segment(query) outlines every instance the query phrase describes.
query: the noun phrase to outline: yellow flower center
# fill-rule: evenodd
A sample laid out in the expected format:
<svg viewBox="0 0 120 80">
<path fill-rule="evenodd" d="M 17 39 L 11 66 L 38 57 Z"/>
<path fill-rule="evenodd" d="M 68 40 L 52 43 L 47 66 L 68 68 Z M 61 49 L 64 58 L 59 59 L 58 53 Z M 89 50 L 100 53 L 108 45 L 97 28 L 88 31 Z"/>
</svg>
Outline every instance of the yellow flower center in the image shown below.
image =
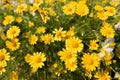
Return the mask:
<svg viewBox="0 0 120 80">
<path fill-rule="evenodd" d="M 75 42 L 71 45 L 73 45 L 73 48 L 78 48 L 78 46 L 79 46 L 77 42 Z"/>
<path fill-rule="evenodd" d="M 40 63 L 41 61 L 41 59 L 40 58 L 36 58 L 35 61 L 36 63 Z"/>
</svg>

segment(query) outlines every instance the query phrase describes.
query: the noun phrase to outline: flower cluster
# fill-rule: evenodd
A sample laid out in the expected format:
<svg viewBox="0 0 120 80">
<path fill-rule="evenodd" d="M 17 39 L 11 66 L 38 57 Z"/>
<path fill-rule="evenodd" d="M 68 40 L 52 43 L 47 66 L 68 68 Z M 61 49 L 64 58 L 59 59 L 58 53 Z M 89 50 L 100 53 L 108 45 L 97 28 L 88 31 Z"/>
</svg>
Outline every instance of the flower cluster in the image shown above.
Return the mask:
<svg viewBox="0 0 120 80">
<path fill-rule="evenodd" d="M 120 0 L 0 0 L 0 79 L 3 80 L 97 80 L 95 79 L 101 80 L 105 80 L 120 79 L 120 48 Z"/>
</svg>

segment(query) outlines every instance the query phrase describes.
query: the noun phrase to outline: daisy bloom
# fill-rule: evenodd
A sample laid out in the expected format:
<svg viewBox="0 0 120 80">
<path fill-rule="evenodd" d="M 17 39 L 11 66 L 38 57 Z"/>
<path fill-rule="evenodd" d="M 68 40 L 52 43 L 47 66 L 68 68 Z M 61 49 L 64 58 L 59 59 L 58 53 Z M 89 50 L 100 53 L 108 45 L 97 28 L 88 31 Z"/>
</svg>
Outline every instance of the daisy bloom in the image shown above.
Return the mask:
<svg viewBox="0 0 120 80">
<path fill-rule="evenodd" d="M 76 70 L 77 68 L 77 60 L 73 61 L 74 62 L 69 61 L 65 62 L 65 64 L 66 68 L 72 72 Z"/>
<path fill-rule="evenodd" d="M 36 31 L 36 33 L 41 34 L 41 33 L 45 33 L 45 30 L 46 28 L 42 26 L 40 27 L 38 27 Z"/>
<path fill-rule="evenodd" d="M 103 26 L 105 27 L 101 27 L 100 31 L 102 35 L 106 37 L 107 38 L 113 38 L 115 34 L 115 31 L 112 26 Z"/>
<path fill-rule="evenodd" d="M 16 22 L 21 23 L 22 21 L 22 17 L 17 17 L 16 20 Z"/>
<path fill-rule="evenodd" d="M 13 70 L 10 74 L 10 80 L 18 80 L 18 74 L 14 71 Z"/>
<path fill-rule="evenodd" d="M 98 45 L 96 40 L 90 40 L 90 42 L 89 49 L 92 50 L 97 50 L 99 46 Z"/>
<path fill-rule="evenodd" d="M 20 32 L 20 30 L 18 26 L 13 26 L 10 28 L 9 29 L 7 32 L 7 38 L 12 39 L 18 36 Z"/>
<path fill-rule="evenodd" d="M 63 28 L 60 27 L 59 29 L 55 29 L 53 32 L 55 35 L 54 40 L 59 41 L 63 40 L 62 39 L 65 35 L 66 31 L 63 31 Z"/>
<path fill-rule="evenodd" d="M 0 64 L 4 65 L 4 66 L 8 64 L 5 62 L 10 60 L 10 56 L 8 52 L 7 54 L 7 50 L 4 48 L 2 49 L 0 49 Z"/>
<path fill-rule="evenodd" d="M 7 15 L 9 16 L 6 16 L 4 21 L 3 22 L 4 26 L 5 25 L 11 24 L 14 20 L 14 17 L 11 15 Z"/>
<path fill-rule="evenodd" d="M 77 14 L 81 16 L 81 17 L 87 15 L 89 13 L 89 9 L 88 6 L 83 2 L 85 1 L 81 1 L 77 3 L 76 8 L 76 12 L 75 10 L 76 14 Z"/>
<path fill-rule="evenodd" d="M 104 71 L 99 71 L 94 75 L 96 76 L 93 76 L 99 80 L 111 80 L 111 78 L 108 72 Z"/>
<path fill-rule="evenodd" d="M 66 49 L 74 53 L 81 52 L 84 46 L 82 42 L 82 40 L 81 40 L 77 37 L 71 37 L 71 38 L 66 40 L 65 43 L 65 45 Z"/>
<path fill-rule="evenodd" d="M 77 60 L 77 54 L 75 53 L 70 52 L 69 50 L 63 49 L 63 51 L 59 51 L 58 54 L 59 55 L 61 60 L 65 62 L 69 61 L 73 62 L 73 61 Z"/>
<path fill-rule="evenodd" d="M 34 34 L 32 34 L 29 38 L 29 44 L 33 45 L 36 44 L 37 40 L 38 42 L 38 37 Z"/>
<path fill-rule="evenodd" d="M 18 6 L 15 11 L 15 12 L 20 13 L 24 12 L 22 11 L 27 11 L 27 5 L 25 4 L 22 4 L 18 5 Z"/>
<path fill-rule="evenodd" d="M 0 75 L 1 77 L 2 73 L 6 71 L 6 68 L 5 70 L 6 65 L 5 65 L 0 62 Z"/>
<path fill-rule="evenodd" d="M 11 41 L 7 40 L 6 43 L 6 47 L 11 50 L 14 51 L 18 49 L 19 49 L 20 45 L 19 39 L 15 38 L 13 39 L 9 40 Z"/>
<path fill-rule="evenodd" d="M 41 52 L 34 52 L 32 56 L 30 58 L 29 63 L 33 69 L 33 71 L 37 71 L 38 68 L 42 68 L 44 65 L 44 63 L 46 60 L 45 54 Z"/>
<path fill-rule="evenodd" d="M 82 63 L 84 68 L 89 71 L 92 71 L 96 69 L 96 67 L 99 67 L 100 61 L 100 56 L 98 54 L 94 53 L 90 54 L 91 53 L 85 53 L 82 58 Z"/>
<path fill-rule="evenodd" d="M 53 35 L 48 33 L 49 34 L 45 34 L 40 37 L 40 41 L 45 41 L 43 42 L 47 45 L 48 43 L 48 46 L 51 42 L 55 42 L 54 41 Z"/>
</svg>

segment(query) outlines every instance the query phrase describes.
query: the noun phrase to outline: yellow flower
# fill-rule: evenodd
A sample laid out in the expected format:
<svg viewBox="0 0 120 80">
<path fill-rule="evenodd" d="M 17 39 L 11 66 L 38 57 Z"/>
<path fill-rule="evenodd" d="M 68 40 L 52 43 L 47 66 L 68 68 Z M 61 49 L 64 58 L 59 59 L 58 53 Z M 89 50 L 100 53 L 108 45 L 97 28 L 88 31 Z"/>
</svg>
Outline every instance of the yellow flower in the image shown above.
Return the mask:
<svg viewBox="0 0 120 80">
<path fill-rule="evenodd" d="M 81 41 L 78 37 L 71 37 L 71 38 L 66 40 L 65 43 L 66 49 L 70 51 L 75 53 L 80 52 L 81 52 L 84 46 L 82 43 L 82 39 Z"/>
<path fill-rule="evenodd" d="M 108 72 L 104 71 L 99 71 L 94 75 L 96 76 L 93 76 L 99 80 L 111 80 L 111 78 Z"/>
<path fill-rule="evenodd" d="M 14 17 L 10 15 L 6 16 L 4 21 L 3 22 L 4 26 L 5 25 L 11 24 L 14 20 Z"/>
<path fill-rule="evenodd" d="M 113 26 L 105 26 L 100 29 L 101 34 L 107 38 L 113 38 L 115 34 L 115 30 L 111 27 Z"/>
<path fill-rule="evenodd" d="M 40 41 L 44 41 L 44 43 L 49 45 L 51 42 L 54 42 L 53 35 L 51 34 L 45 34 L 40 37 Z"/>
<path fill-rule="evenodd" d="M 5 41 L 7 38 L 5 34 L 3 33 L 1 34 L 0 35 L 1 39 Z"/>
<path fill-rule="evenodd" d="M 93 50 L 97 50 L 99 46 L 98 45 L 96 40 L 90 40 L 90 44 L 89 49 Z"/>
<path fill-rule="evenodd" d="M 34 5 L 30 7 L 30 11 L 34 12 L 39 9 L 39 6 L 35 4 L 32 4 Z"/>
<path fill-rule="evenodd" d="M 0 61 L 0 75 L 1 77 L 2 73 L 6 71 L 5 67 L 7 66 L 5 65 L 3 65 Z"/>
<path fill-rule="evenodd" d="M 33 56 L 28 53 L 25 57 L 25 60 L 28 64 L 30 61 L 30 57 Z"/>
<path fill-rule="evenodd" d="M 73 61 L 74 62 L 69 61 L 65 62 L 65 65 L 67 69 L 73 72 L 74 71 L 77 69 L 77 60 Z"/>
<path fill-rule="evenodd" d="M 116 14 L 116 9 L 115 8 L 110 6 L 107 6 L 105 7 L 106 13 L 108 16 L 112 16 Z"/>
<path fill-rule="evenodd" d="M 22 17 L 17 17 L 16 20 L 19 24 L 20 23 L 22 22 Z"/>
<path fill-rule="evenodd" d="M 20 32 L 20 31 L 19 27 L 15 26 L 13 26 L 10 28 L 9 29 L 7 32 L 7 38 L 12 39 L 18 36 Z"/>
<path fill-rule="evenodd" d="M 22 13 L 24 10 L 26 13 L 27 9 L 27 5 L 25 4 L 21 4 L 16 8 L 15 12 L 20 13 Z"/>
<path fill-rule="evenodd" d="M 97 16 L 100 20 L 104 20 L 108 19 L 108 14 L 104 11 L 99 11 L 101 12 L 97 12 Z"/>
<path fill-rule="evenodd" d="M 38 42 L 38 37 L 34 34 L 32 34 L 29 38 L 29 44 L 33 45 L 36 44 L 37 40 Z"/>
<path fill-rule="evenodd" d="M 7 39 L 6 44 L 7 48 L 13 51 L 17 50 L 18 48 L 19 50 L 20 44 L 19 39 L 15 38 L 13 40 L 12 38 L 9 42 Z"/>
<path fill-rule="evenodd" d="M 50 9 L 50 13 L 49 11 L 50 16 L 56 16 L 56 12 L 54 10 Z"/>
<path fill-rule="evenodd" d="M 43 26 L 39 27 L 38 27 L 36 31 L 36 33 L 40 34 L 41 33 L 45 33 L 45 29 L 47 29 Z"/>
<path fill-rule="evenodd" d="M 72 15 L 75 11 L 76 5 L 77 3 L 75 1 L 71 1 L 66 5 L 65 5 L 62 7 L 64 14 L 68 15 Z"/>
<path fill-rule="evenodd" d="M 100 61 L 99 63 L 100 59 L 100 56 L 99 55 L 95 53 L 89 54 L 90 53 L 85 53 L 82 58 L 82 63 L 84 68 L 89 71 L 92 71 L 96 69 L 96 67 L 99 67 Z"/>
<path fill-rule="evenodd" d="M 88 6 L 84 3 L 81 1 L 79 2 L 78 3 L 76 7 L 76 12 L 75 10 L 76 14 L 77 14 L 81 16 L 81 17 L 87 15 L 89 12 Z"/>
<path fill-rule="evenodd" d="M 34 22 L 29 22 L 29 28 L 32 28 L 34 26 Z"/>
<path fill-rule="evenodd" d="M 96 11 L 103 11 L 104 10 L 102 6 L 98 5 L 95 5 L 94 8 Z"/>
<path fill-rule="evenodd" d="M 40 6 L 43 2 L 43 0 L 34 0 L 34 4 Z"/>
<path fill-rule="evenodd" d="M 44 65 L 44 63 L 46 60 L 45 54 L 41 52 L 34 52 L 32 56 L 30 58 L 29 63 L 33 69 L 33 72 L 36 72 L 38 68 L 42 68 Z"/>
<path fill-rule="evenodd" d="M 65 38 L 65 33 L 67 32 L 62 30 L 64 29 L 60 27 L 59 29 L 56 29 L 52 32 L 56 34 L 55 35 L 54 40 L 59 41 L 61 41 L 64 36 Z"/>
<path fill-rule="evenodd" d="M 68 61 L 75 62 L 73 61 L 77 60 L 77 54 L 75 53 L 70 52 L 69 50 L 63 49 L 63 51 L 59 51 L 58 54 L 59 55 L 61 60 L 65 62 L 70 62 Z"/>
<path fill-rule="evenodd" d="M 7 50 L 3 48 L 4 49 L 0 49 L 0 63 L 4 65 L 6 65 L 6 61 L 9 61 L 10 57 L 9 53 L 7 53 Z"/>
<path fill-rule="evenodd" d="M 14 71 L 13 70 L 10 74 L 10 80 L 18 80 L 18 74 Z"/>
<path fill-rule="evenodd" d="M 116 1 L 112 1 L 111 0 L 110 5 L 114 7 L 118 6 L 119 2 Z"/>
</svg>

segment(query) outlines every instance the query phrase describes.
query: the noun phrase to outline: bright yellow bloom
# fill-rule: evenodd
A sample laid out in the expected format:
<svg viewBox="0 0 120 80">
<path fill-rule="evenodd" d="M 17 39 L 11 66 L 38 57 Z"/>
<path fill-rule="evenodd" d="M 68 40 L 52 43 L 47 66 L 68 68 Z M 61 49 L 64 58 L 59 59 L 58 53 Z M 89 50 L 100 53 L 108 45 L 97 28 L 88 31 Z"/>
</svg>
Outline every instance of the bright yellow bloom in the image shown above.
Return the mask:
<svg viewBox="0 0 120 80">
<path fill-rule="evenodd" d="M 54 40 L 59 41 L 61 41 L 64 36 L 65 38 L 65 33 L 67 32 L 62 30 L 64 29 L 60 27 L 59 29 L 56 29 L 52 32 L 56 34 L 55 35 Z"/>
<path fill-rule="evenodd" d="M 74 1 L 70 1 L 70 2 L 62 7 L 63 9 L 64 14 L 68 15 L 72 15 L 75 11 L 75 10 L 77 3 Z"/>
<path fill-rule="evenodd" d="M 66 33 L 62 40 L 64 41 L 70 38 L 71 37 L 72 37 L 76 34 L 75 29 L 75 27 L 73 25 Z"/>
<path fill-rule="evenodd" d="M 84 68 L 89 71 L 92 71 L 96 69 L 96 67 L 99 67 L 100 61 L 100 56 L 99 55 L 95 53 L 89 54 L 90 53 L 85 53 L 82 58 L 82 63 Z"/>
<path fill-rule="evenodd" d="M 111 78 L 108 72 L 104 71 L 99 71 L 94 75 L 96 76 L 93 76 L 99 80 L 111 80 Z"/>
<path fill-rule="evenodd" d="M 42 68 L 44 65 L 44 63 L 46 60 L 45 54 L 41 52 L 37 52 L 33 53 L 33 54 L 30 58 L 29 63 L 33 69 L 33 72 L 36 72 L 38 68 Z"/>
<path fill-rule="evenodd" d="M 98 5 L 95 5 L 94 8 L 96 11 L 103 11 L 104 10 L 102 6 Z"/>
<path fill-rule="evenodd" d="M 111 0 L 110 5 L 114 7 L 118 6 L 119 2 L 116 1 L 112 1 Z"/>
<path fill-rule="evenodd" d="M 108 19 L 108 14 L 104 11 L 99 11 L 101 12 L 97 12 L 97 16 L 100 20 L 104 20 Z"/>
<path fill-rule="evenodd" d="M 14 51 L 18 49 L 19 49 L 20 45 L 19 39 L 15 38 L 13 40 L 12 38 L 9 42 L 7 39 L 6 43 L 6 47 L 11 50 Z"/>
<path fill-rule="evenodd" d="M 28 64 L 30 61 L 30 57 L 33 56 L 28 53 L 25 57 L 25 60 Z"/>
<path fill-rule="evenodd" d="M 66 40 L 65 43 L 66 49 L 72 52 L 77 53 L 77 52 L 81 52 L 84 46 L 82 42 L 82 40 L 81 40 L 77 37 L 71 37 L 71 38 Z"/>
<path fill-rule="evenodd" d="M 29 28 L 32 28 L 34 26 L 34 22 L 29 22 L 28 26 L 29 24 Z"/>
<path fill-rule="evenodd" d="M 5 41 L 7 38 L 5 34 L 3 33 L 1 34 L 0 35 L 1 39 Z"/>
<path fill-rule="evenodd" d="M 0 75 L 1 77 L 2 73 L 6 71 L 5 67 L 7 66 L 5 65 L 3 65 L 0 61 Z"/>
<path fill-rule="evenodd" d="M 39 27 L 38 27 L 36 31 L 36 33 L 41 34 L 41 33 L 45 33 L 45 29 L 47 29 L 43 26 Z"/>
<path fill-rule="evenodd" d="M 50 16 L 56 16 L 56 12 L 53 10 L 51 8 L 49 12 Z"/>
<path fill-rule="evenodd" d="M 58 54 L 59 55 L 61 60 L 65 62 L 70 62 L 68 61 L 75 62 L 73 61 L 77 60 L 77 54 L 75 53 L 70 52 L 69 50 L 63 49 L 63 51 L 59 51 Z"/>
<path fill-rule="evenodd" d="M 116 9 L 115 8 L 110 6 L 107 6 L 105 7 L 106 13 L 108 16 L 112 16 L 116 14 Z"/>
<path fill-rule="evenodd" d="M 97 50 L 99 46 L 98 45 L 96 40 L 90 40 L 90 42 L 89 49 L 93 50 Z"/>
<path fill-rule="evenodd" d="M 100 29 L 101 34 L 107 38 L 113 38 L 115 34 L 115 31 L 112 26 L 105 26 Z"/>
<path fill-rule="evenodd" d="M 10 80 L 18 80 L 18 74 L 14 71 L 13 70 L 10 74 Z"/>
<path fill-rule="evenodd" d="M 0 49 L 0 63 L 4 65 L 6 65 L 6 61 L 9 61 L 10 57 L 9 53 L 7 53 L 7 50 L 3 48 L 4 49 Z"/>
<path fill-rule="evenodd" d="M 20 32 L 20 31 L 19 27 L 15 26 L 13 26 L 10 28 L 9 29 L 7 32 L 7 38 L 12 39 L 18 36 Z"/>
<path fill-rule="evenodd" d="M 43 2 L 43 0 L 34 0 L 34 4 L 40 6 Z"/>
<path fill-rule="evenodd" d="M 38 37 L 34 34 L 32 34 L 29 38 L 29 44 L 33 45 L 36 44 L 37 40 L 38 42 Z"/>
<path fill-rule="evenodd" d="M 27 5 L 25 4 L 20 4 L 16 9 L 15 11 L 18 13 L 22 13 L 24 10 L 26 13 L 27 9 Z"/>
<path fill-rule="evenodd" d="M 39 6 L 35 4 L 32 4 L 34 5 L 30 7 L 30 11 L 34 12 L 39 9 Z"/>
<path fill-rule="evenodd" d="M 22 22 L 22 17 L 17 17 L 16 20 L 19 24 L 20 23 Z"/>
<path fill-rule="evenodd" d="M 81 17 L 87 15 L 89 13 L 89 9 L 87 5 L 81 1 L 77 4 L 76 8 L 76 12 L 75 10 L 76 14 L 77 14 L 81 16 Z"/>
<path fill-rule="evenodd" d="M 65 62 L 65 65 L 67 69 L 73 72 L 74 71 L 77 69 L 77 60 L 73 61 L 74 62 L 69 61 Z"/>
<path fill-rule="evenodd" d="M 6 16 L 4 21 L 3 22 L 4 26 L 5 25 L 11 24 L 14 20 L 14 17 L 10 15 Z"/>
<path fill-rule="evenodd" d="M 44 41 L 44 43 L 49 45 L 51 42 L 54 42 L 54 39 L 52 34 L 45 34 L 40 37 L 40 41 Z"/>
</svg>

